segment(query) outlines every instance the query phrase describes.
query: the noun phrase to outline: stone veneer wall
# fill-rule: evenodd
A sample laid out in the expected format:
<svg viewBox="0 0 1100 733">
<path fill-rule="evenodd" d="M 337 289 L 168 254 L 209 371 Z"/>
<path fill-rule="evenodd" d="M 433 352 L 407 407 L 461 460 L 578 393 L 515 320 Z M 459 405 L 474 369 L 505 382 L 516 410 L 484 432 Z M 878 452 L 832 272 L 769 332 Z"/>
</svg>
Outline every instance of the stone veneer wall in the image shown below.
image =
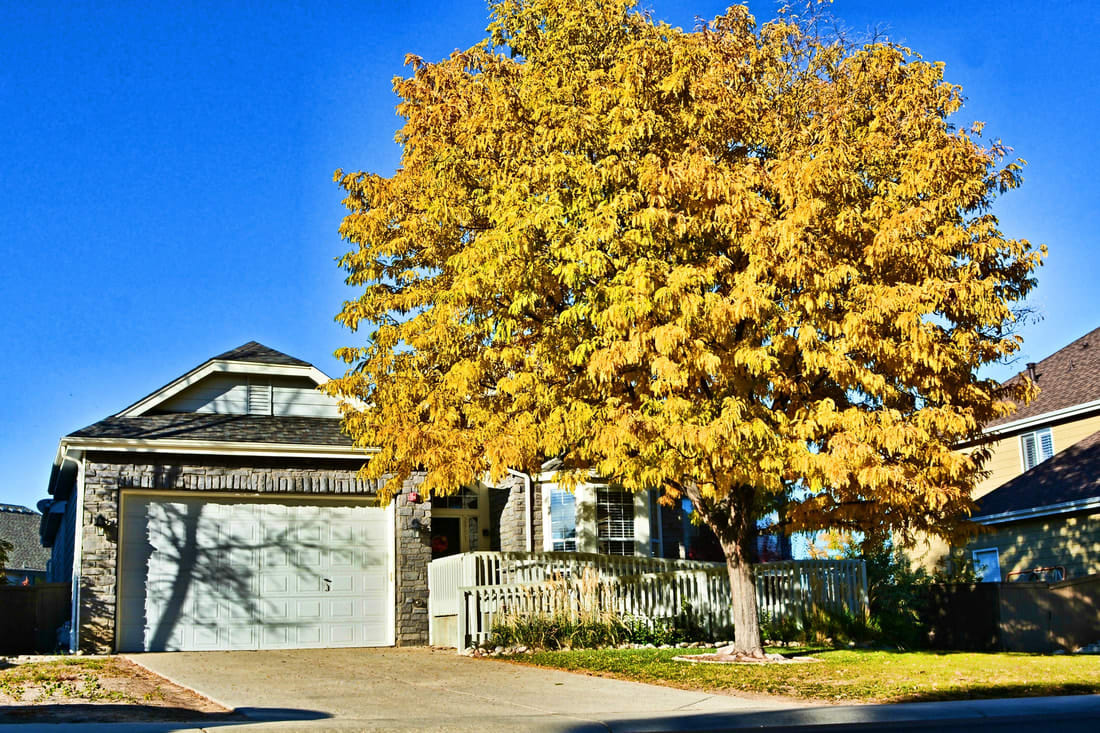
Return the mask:
<svg viewBox="0 0 1100 733">
<path fill-rule="evenodd" d="M 423 481 L 423 474 L 414 474 L 403 486 L 400 495 L 395 497 L 397 521 L 395 533 L 397 540 L 396 606 L 395 613 L 397 646 L 427 645 L 429 622 L 427 605 L 428 595 L 427 567 L 431 559 L 430 534 L 411 528 L 413 519 L 418 519 L 426 526 L 430 526 L 431 516 L 431 503 L 420 494 L 418 503 L 409 502 L 409 496 Z"/>
<path fill-rule="evenodd" d="M 84 506 L 81 569 L 80 650 L 100 654 L 114 650 L 117 585 L 117 530 L 120 489 L 142 489 L 188 491 L 236 491 L 268 494 L 369 496 L 376 493 L 380 483 L 362 481 L 355 476 L 361 462 L 344 460 L 253 458 L 228 459 L 215 456 L 160 455 L 134 455 L 121 461 L 118 453 L 90 453 L 85 458 L 84 485 Z M 422 476 L 413 476 L 406 482 L 398 499 L 397 522 L 396 634 L 399 645 L 427 643 L 427 563 L 430 559 L 429 540 L 407 527 L 413 516 L 427 517 L 431 507 L 407 504 L 406 495 L 422 481 Z M 95 527 L 95 520 L 101 516 L 106 527 Z"/>
<path fill-rule="evenodd" d="M 494 500 L 493 514 L 499 523 L 500 550 L 506 552 L 519 552 L 526 551 L 526 536 L 525 532 L 526 512 L 526 501 L 524 481 L 518 477 L 511 478 L 498 489 L 490 491 L 497 494 Z M 536 480 L 533 484 L 533 504 L 534 512 L 533 551 L 543 552 L 543 539 L 542 528 L 543 524 L 541 490 L 540 483 Z"/>
</svg>

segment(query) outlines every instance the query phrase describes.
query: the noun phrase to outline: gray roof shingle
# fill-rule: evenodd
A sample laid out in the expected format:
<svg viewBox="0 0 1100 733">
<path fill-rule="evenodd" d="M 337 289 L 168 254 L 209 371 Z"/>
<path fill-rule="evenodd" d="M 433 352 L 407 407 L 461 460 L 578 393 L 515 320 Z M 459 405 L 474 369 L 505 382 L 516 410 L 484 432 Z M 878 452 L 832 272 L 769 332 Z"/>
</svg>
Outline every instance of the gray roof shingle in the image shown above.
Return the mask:
<svg viewBox="0 0 1100 733">
<path fill-rule="evenodd" d="M 0 539 L 10 542 L 14 549 L 9 553 L 6 568 L 13 571 L 28 570 L 45 571 L 47 562 L 50 558 L 50 550 L 41 545 L 39 537 L 39 523 L 41 518 L 38 513 L 26 507 L 8 504 L 0 504 Z"/>
<path fill-rule="evenodd" d="M 352 448 L 353 444 L 350 438 L 341 431 L 341 420 L 336 418 L 184 413 L 167 413 L 134 417 L 110 417 L 72 433 L 67 437 L 82 438 L 111 438 L 153 440 L 157 439 L 331 446 Z"/>
<path fill-rule="evenodd" d="M 1100 497 L 1100 432 L 1096 432 L 1004 484 L 978 500 L 977 515 L 990 515 Z"/>
<path fill-rule="evenodd" d="M 1035 364 L 1036 383 L 1040 390 L 1035 400 L 1017 410 L 1014 414 L 991 421 L 984 427 L 989 428 L 1084 403 L 1100 400 L 1100 328 L 1097 328 Z M 1010 383 L 1023 378 L 1025 371 L 1009 379 Z"/>
<path fill-rule="evenodd" d="M 312 366 L 309 362 L 298 359 L 268 347 L 255 341 L 251 341 L 236 348 L 214 357 L 215 360 L 238 361 L 299 366 Z"/>
</svg>

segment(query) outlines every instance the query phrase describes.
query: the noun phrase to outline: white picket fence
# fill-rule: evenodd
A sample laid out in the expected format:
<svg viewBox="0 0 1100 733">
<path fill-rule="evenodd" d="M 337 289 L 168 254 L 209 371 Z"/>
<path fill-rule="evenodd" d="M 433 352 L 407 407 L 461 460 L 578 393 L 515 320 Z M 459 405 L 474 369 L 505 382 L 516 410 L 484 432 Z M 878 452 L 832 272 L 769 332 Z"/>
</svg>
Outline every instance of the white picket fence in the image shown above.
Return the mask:
<svg viewBox="0 0 1100 733">
<path fill-rule="evenodd" d="M 640 557 L 620 557 L 575 553 L 501 553 L 477 552 L 443 558 L 429 564 L 429 611 L 433 643 L 461 648 L 486 641 L 495 620 L 502 615 L 560 614 L 575 618 L 582 613 L 602 613 L 621 618 L 632 617 L 649 621 L 678 618 L 713 634 L 727 633 L 732 626 L 730 591 L 725 564 Z M 865 617 L 867 610 L 866 571 L 862 560 L 800 560 L 754 565 L 759 609 L 772 621 L 790 620 L 799 625 L 817 609 Z M 453 617 L 454 623 L 442 625 L 435 622 Z"/>
</svg>

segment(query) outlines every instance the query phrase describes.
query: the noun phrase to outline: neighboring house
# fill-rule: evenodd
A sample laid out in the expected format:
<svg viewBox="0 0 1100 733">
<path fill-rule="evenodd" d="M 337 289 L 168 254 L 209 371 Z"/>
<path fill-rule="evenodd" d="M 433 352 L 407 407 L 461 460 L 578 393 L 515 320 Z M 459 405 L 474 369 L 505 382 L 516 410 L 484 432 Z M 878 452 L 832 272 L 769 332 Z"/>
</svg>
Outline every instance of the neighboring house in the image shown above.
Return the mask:
<svg viewBox="0 0 1100 733">
<path fill-rule="evenodd" d="M 1100 572 L 1100 430 L 1069 447 L 979 499 L 975 520 L 988 530 L 970 542 L 969 548 L 976 565 L 983 565 L 986 580 L 1031 579 L 1033 569 L 1036 579 L 1062 580 Z"/>
<path fill-rule="evenodd" d="M 8 584 L 29 585 L 45 579 L 50 553 L 39 543 L 38 530 L 40 515 L 27 507 L 10 504 L 0 504 L 0 540 L 10 543 L 12 548 L 7 555 L 7 562 L 0 570 Z"/>
<path fill-rule="evenodd" d="M 52 549 L 50 580 L 74 582 L 71 648 L 96 651 L 239 649 L 427 644 L 427 564 L 432 558 L 472 550 L 558 550 L 687 557 L 707 549 L 707 537 L 678 509 L 658 508 L 650 495 L 634 495 L 593 483 L 571 494 L 550 483 L 551 472 L 533 479 L 517 472 L 503 486 L 474 485 L 454 495 L 424 501 L 418 489 L 422 476 L 412 476 L 388 507 L 375 501 L 379 483 L 359 480 L 356 472 L 370 456 L 342 433 L 338 402 L 316 389 L 329 378 L 308 363 L 253 342 L 209 360 L 114 415 L 60 439 L 41 521 L 42 544 Z"/>
<path fill-rule="evenodd" d="M 1100 572 L 1100 369 L 1100 327 L 1039 362 L 1027 365 L 1027 370 L 1012 379 L 1030 376 L 1040 389 L 1037 398 L 1010 416 L 991 422 L 983 429 L 989 440 L 990 457 L 985 466 L 990 475 L 974 489 L 979 508 L 972 519 L 986 528 L 966 548 L 986 581 L 1011 580 L 1037 568 L 1057 568 L 1068 577 Z M 1056 578 L 1058 572 L 1042 572 L 1041 577 Z"/>
</svg>

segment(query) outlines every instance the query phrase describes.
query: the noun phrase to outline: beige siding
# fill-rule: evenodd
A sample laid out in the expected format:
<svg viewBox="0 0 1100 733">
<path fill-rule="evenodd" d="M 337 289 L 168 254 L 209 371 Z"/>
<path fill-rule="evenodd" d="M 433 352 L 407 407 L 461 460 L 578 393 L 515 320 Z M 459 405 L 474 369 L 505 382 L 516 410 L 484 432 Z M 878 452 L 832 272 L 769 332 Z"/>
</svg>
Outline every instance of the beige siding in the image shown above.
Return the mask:
<svg viewBox="0 0 1100 733">
<path fill-rule="evenodd" d="M 1034 520 L 988 527 L 988 533 L 983 533 L 971 541 L 967 548 L 971 551 L 996 547 L 998 549 L 1002 579 L 1009 580 L 1009 573 L 1041 567 L 1064 566 L 1067 579 L 1100 572 L 1100 511 L 1091 514 L 1065 515 L 1039 518 Z"/>
<path fill-rule="evenodd" d="M 177 394 L 158 408 L 163 411 L 226 414 L 249 414 L 250 408 L 248 383 L 270 385 L 271 408 L 264 407 L 263 412 L 281 416 L 322 417 L 340 418 L 338 401 L 319 392 L 313 381 L 307 378 L 252 376 L 245 374 L 213 374 Z M 258 411 L 253 403 L 253 414 Z"/>
<path fill-rule="evenodd" d="M 1024 472 L 1020 445 L 1020 432 L 996 441 L 991 447 L 992 453 L 984 468 L 990 472 L 989 477 L 977 484 L 973 496 L 979 498 Z M 1100 413 L 1079 419 L 1069 421 L 1051 426 L 1055 455 L 1092 434 L 1100 430 Z"/>
<path fill-rule="evenodd" d="M 273 414 L 283 416 L 324 417 L 339 418 L 340 414 L 338 401 L 320 392 L 310 380 L 296 380 L 288 378 L 272 378 L 273 392 Z"/>
<path fill-rule="evenodd" d="M 235 374 L 214 374 L 185 389 L 161 405 L 156 409 L 168 412 L 184 412 L 230 414 L 248 414 L 248 402 L 247 376 Z"/>
</svg>

